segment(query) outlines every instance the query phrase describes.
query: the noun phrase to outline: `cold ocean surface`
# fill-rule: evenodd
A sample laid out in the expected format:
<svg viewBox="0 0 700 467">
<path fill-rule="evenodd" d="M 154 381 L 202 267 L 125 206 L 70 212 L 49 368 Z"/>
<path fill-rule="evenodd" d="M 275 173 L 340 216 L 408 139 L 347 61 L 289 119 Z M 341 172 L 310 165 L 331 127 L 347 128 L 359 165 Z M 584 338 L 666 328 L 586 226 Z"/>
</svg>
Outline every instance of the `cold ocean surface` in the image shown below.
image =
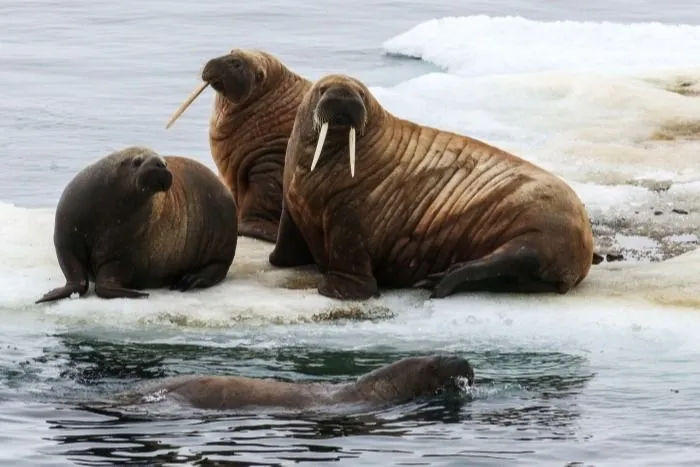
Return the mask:
<svg viewBox="0 0 700 467">
<path fill-rule="evenodd" d="M 15 0 L 0 3 L 0 296 L 0 465 L 290 465 L 301 460 L 328 465 L 594 465 L 700 465 L 700 342 L 697 338 L 700 319 L 700 111 L 700 11 L 691 0 L 552 2 L 541 0 L 459 2 L 377 1 L 234 2 L 154 0 L 150 2 Z M 473 136 L 523 156 L 563 177 L 582 196 L 594 224 L 598 251 L 625 259 L 600 263 L 580 287 L 566 296 L 507 296 L 472 294 L 431 301 L 423 291 L 390 292 L 364 303 L 339 303 L 317 295 L 313 274 L 274 270 L 265 263 L 271 245 L 242 238 L 228 279 L 217 288 L 186 294 L 155 290 L 147 301 L 100 300 L 93 296 L 40 307 L 32 302 L 63 281 L 52 244 L 54 208 L 65 184 L 86 164 L 126 145 L 142 144 L 159 152 L 193 157 L 214 168 L 208 152 L 207 127 L 212 95 L 209 90 L 166 132 L 164 123 L 197 83 L 202 64 L 234 47 L 262 48 L 276 55 L 297 72 L 314 79 L 331 72 L 346 72 L 366 81 L 385 108 L 402 117 Z M 346 380 L 404 356 L 446 352 L 468 357 L 478 373 L 476 387 L 454 399 L 437 397 L 374 411 L 306 414 L 280 411 L 216 414 L 174 409 L 121 414 L 87 411 L 80 407 L 151 378 L 195 372 L 306 380 Z"/>
</svg>

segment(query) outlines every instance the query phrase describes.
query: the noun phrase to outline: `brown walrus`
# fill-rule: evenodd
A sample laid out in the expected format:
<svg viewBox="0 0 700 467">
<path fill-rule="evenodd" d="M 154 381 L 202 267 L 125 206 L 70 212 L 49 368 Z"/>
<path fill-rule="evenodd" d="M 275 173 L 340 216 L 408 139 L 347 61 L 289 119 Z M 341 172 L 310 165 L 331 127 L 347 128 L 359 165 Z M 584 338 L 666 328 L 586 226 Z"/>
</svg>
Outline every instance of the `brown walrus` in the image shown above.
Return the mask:
<svg viewBox="0 0 700 467">
<path fill-rule="evenodd" d="M 383 108 L 363 83 L 356 79 L 338 74 L 323 77 L 309 90 L 299 108 L 287 150 L 284 177 L 284 204 L 276 245 L 268 260 L 273 265 L 286 268 L 315 262 L 324 275 L 318 292 L 337 299 L 364 299 L 379 295 L 378 287 L 432 287 L 431 297 L 443 297 L 459 291 L 473 290 L 528 292 L 567 291 L 586 277 L 593 258 L 593 237 L 586 210 L 575 192 L 558 177 L 518 157 L 475 139 L 400 119 Z"/>
<path fill-rule="evenodd" d="M 236 208 L 232 195 L 211 170 L 197 161 L 176 156 L 162 157 L 148 148 L 133 146 L 113 153 L 82 169 L 67 185 L 59 201 L 55 214 L 54 243 L 59 263 L 67 285 L 51 290 L 35 303 L 47 302 L 65 298 L 77 292 L 81 297 L 87 292 L 90 280 L 95 281 L 95 293 L 102 298 L 147 298 L 148 294 L 134 289 L 169 287 L 183 291 L 215 285 L 224 279 L 234 258 L 237 243 Z"/>
<path fill-rule="evenodd" d="M 345 383 L 314 382 L 298 383 L 238 376 L 209 376 L 189 375 L 173 377 L 147 384 L 132 393 L 122 394 L 119 398 L 121 403 L 142 403 L 152 401 L 170 400 L 199 409 L 233 409 L 257 406 L 295 408 L 305 408 L 340 404 L 365 403 L 376 405 L 388 403 L 402 403 L 421 396 L 427 396 L 443 390 L 452 390 L 459 387 L 458 377 L 465 378 L 470 387 L 474 382 L 474 370 L 466 359 L 443 355 L 433 355 L 420 357 L 409 357 L 379 368 L 351 382 Z"/>
<path fill-rule="evenodd" d="M 239 235 L 275 242 L 282 206 L 282 177 L 286 145 L 293 126 L 297 108 L 306 92 L 311 87 L 311 82 L 288 69 L 279 59 L 263 51 L 234 49 L 229 54 L 211 59 L 204 66 L 201 77 L 203 81 L 174 114 L 167 126 L 171 125 L 209 84 L 217 92 L 210 122 L 209 137 L 211 153 L 220 174 L 233 193 L 238 207 Z"/>
</svg>

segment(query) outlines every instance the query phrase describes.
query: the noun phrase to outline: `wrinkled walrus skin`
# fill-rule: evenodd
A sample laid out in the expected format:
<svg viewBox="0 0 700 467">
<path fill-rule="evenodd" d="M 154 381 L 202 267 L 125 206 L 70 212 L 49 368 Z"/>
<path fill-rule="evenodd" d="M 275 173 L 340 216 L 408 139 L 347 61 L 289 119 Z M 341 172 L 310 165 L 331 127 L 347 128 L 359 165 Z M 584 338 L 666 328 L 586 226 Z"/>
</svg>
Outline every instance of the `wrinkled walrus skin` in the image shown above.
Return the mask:
<svg viewBox="0 0 700 467">
<path fill-rule="evenodd" d="M 331 298 L 360 300 L 379 295 L 379 286 L 390 288 L 421 287 L 432 289 L 431 297 L 438 298 L 462 291 L 529 292 L 566 292 L 586 278 L 593 259 L 593 237 L 587 212 L 578 196 L 564 181 L 534 164 L 475 139 L 400 119 L 384 109 L 361 81 L 345 75 L 327 75 L 313 85 L 300 105 L 287 149 L 283 183 L 284 201 L 277 241 L 269 260 L 276 267 L 291 267 L 316 263 L 324 275 L 317 291 Z"/>
<path fill-rule="evenodd" d="M 460 387 L 456 378 L 465 378 L 470 387 L 474 381 L 474 370 L 466 359 L 444 355 L 433 355 L 418 357 L 409 357 L 379 368 L 362 376 L 355 381 L 346 383 L 330 383 L 326 382 L 296 383 L 267 379 L 236 376 L 210 376 L 192 375 L 178 376 L 145 384 L 134 392 L 120 395 L 121 404 L 146 403 L 153 393 L 186 406 L 202 409 L 226 410 L 253 407 L 274 407 L 300 409 L 340 404 L 363 403 L 374 405 L 403 403 L 415 398 L 431 395 L 442 390 L 453 390 Z"/>
<path fill-rule="evenodd" d="M 266 52 L 254 50 L 233 49 L 231 53 L 208 60 L 202 72 L 202 79 L 214 88 L 216 95 L 210 120 L 209 139 L 211 154 L 221 177 L 233 193 L 238 209 L 238 229 L 240 235 L 271 242 L 275 242 L 282 206 L 282 179 L 286 145 L 292 130 L 297 108 L 312 82 L 288 69 L 279 59 Z"/>
<path fill-rule="evenodd" d="M 148 293 L 138 290 L 166 287 L 183 291 L 214 286 L 225 278 L 234 258 L 237 242 L 236 207 L 231 193 L 210 169 L 195 160 L 174 156 L 162 157 L 148 148 L 134 146 L 115 152 L 82 169 L 65 188 L 57 206 L 54 230 L 54 243 L 60 267 L 66 279 L 66 285 L 46 293 L 37 303 L 53 301 L 69 297 L 74 293 L 84 296 L 91 281 L 95 281 L 95 294 L 103 298 L 131 298 L 148 297 Z"/>
</svg>

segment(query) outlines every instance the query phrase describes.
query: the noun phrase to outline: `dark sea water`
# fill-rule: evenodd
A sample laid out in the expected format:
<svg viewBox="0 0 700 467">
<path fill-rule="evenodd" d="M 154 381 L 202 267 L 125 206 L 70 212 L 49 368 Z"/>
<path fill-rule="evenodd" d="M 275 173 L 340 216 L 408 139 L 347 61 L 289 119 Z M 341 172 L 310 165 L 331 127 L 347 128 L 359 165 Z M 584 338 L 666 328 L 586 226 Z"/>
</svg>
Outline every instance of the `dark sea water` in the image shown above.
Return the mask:
<svg viewBox="0 0 700 467">
<path fill-rule="evenodd" d="M 94 304 L 38 309 L 27 297 L 44 293 L 33 286 L 34 266 L 26 249 L 6 248 L 0 255 L 4 295 L 0 300 L 0 466 L 99 465 L 357 465 L 583 466 L 700 465 L 700 349 L 696 314 L 627 302 L 602 308 L 581 299 L 570 306 L 549 301 L 506 301 L 489 297 L 422 306 L 413 298 L 391 298 L 393 306 L 404 313 L 390 320 L 281 324 L 272 319 L 256 325 L 225 314 L 226 303 L 211 303 L 179 315 L 177 298 L 168 311 L 150 312 L 148 302 L 138 308 L 111 304 L 107 312 Z M 3 207 L 0 240 L 27 236 L 27 249 L 39 249 L 37 237 L 50 244 L 51 211 L 68 180 L 87 163 L 125 145 L 144 144 L 160 152 L 187 155 L 212 166 L 206 136 L 211 96 L 200 98 L 170 131 L 163 125 L 195 85 L 204 62 L 235 47 L 263 48 L 281 57 L 289 67 L 312 79 L 331 72 L 348 72 L 374 86 L 391 86 L 438 69 L 429 63 L 384 54 L 381 43 L 423 21 L 448 16 L 520 16 L 539 21 L 566 20 L 700 24 L 700 10 L 694 1 L 631 1 L 551 2 L 542 0 L 482 1 L 270 1 L 248 2 L 199 1 L 7 0 L 0 3 L 0 201 L 22 208 Z M 121 413 L 86 409 L 84 405 L 149 379 L 186 373 L 236 374 L 292 380 L 347 380 L 404 356 L 444 352 L 469 358 L 478 373 L 475 389 L 457 396 L 429 398 L 394 407 L 350 413 L 199 413 L 183 411 Z M 249 308 L 255 310 L 261 300 L 274 298 L 251 295 Z M 40 238 L 32 221 L 42 215 Z"/>
</svg>

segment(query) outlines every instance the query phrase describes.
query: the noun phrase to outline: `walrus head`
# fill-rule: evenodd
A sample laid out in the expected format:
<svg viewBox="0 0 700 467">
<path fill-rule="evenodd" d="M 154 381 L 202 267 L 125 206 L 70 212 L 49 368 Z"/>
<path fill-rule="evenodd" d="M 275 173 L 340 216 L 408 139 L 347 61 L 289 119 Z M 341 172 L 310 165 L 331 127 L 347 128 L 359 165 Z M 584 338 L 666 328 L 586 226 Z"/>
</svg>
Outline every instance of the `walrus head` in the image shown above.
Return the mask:
<svg viewBox="0 0 700 467">
<path fill-rule="evenodd" d="M 229 54 L 211 59 L 204 66 L 201 77 L 204 82 L 209 84 L 216 91 L 232 103 L 240 104 L 250 96 L 255 85 L 263 82 L 265 78 L 265 70 L 256 64 L 251 54 L 239 49 L 233 49 Z"/>
<path fill-rule="evenodd" d="M 168 129 L 209 85 L 230 105 L 240 106 L 256 95 L 256 90 L 262 90 L 267 77 L 267 67 L 275 65 L 280 66 L 277 60 L 260 51 L 237 49 L 233 48 L 228 54 L 210 59 L 205 65 L 201 74 L 202 81 L 176 111 L 166 126 Z"/>
<path fill-rule="evenodd" d="M 173 181 L 173 175 L 167 167 L 167 163 L 163 157 L 154 153 L 140 153 L 122 162 L 127 170 L 133 171 L 134 176 L 134 180 L 139 191 L 152 194 L 169 190 Z"/>
<path fill-rule="evenodd" d="M 429 396 L 443 391 L 460 390 L 459 378 L 466 379 L 468 386 L 472 386 L 474 381 L 474 370 L 468 360 L 458 357 L 438 354 L 424 357 L 408 357 L 374 371 L 362 377 L 357 381 L 356 385 L 360 392 L 370 398 L 387 401 L 394 400 L 398 401 L 411 399 L 416 397 Z"/>
<path fill-rule="evenodd" d="M 315 83 L 309 92 L 311 99 L 310 105 L 313 110 L 313 131 L 318 134 L 318 139 L 310 170 L 313 171 L 319 160 L 328 133 L 339 135 L 347 138 L 351 176 L 354 177 L 355 169 L 355 151 L 356 133 L 363 134 L 368 118 L 368 107 L 366 103 L 368 89 L 358 81 L 350 77 L 339 75 L 327 75 Z"/>
</svg>

